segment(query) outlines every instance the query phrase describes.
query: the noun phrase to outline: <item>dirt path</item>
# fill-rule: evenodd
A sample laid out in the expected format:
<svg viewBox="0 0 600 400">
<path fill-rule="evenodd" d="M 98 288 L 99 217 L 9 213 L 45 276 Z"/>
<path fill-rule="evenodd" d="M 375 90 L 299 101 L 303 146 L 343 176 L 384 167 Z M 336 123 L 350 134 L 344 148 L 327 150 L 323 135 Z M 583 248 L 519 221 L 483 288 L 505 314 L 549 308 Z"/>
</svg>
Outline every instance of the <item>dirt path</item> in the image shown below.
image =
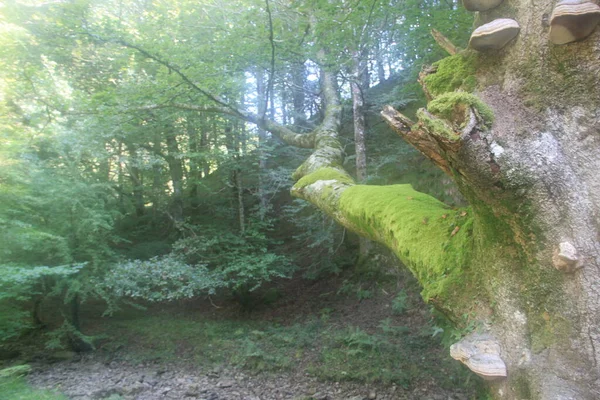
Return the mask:
<svg viewBox="0 0 600 400">
<path fill-rule="evenodd" d="M 314 378 L 300 374 L 250 375 L 235 369 L 204 370 L 171 365 L 151 365 L 147 364 L 133 365 L 122 362 L 103 362 L 92 354 L 72 361 L 38 365 L 28 379 L 36 388 L 57 390 L 74 400 L 118 399 L 145 400 L 172 399 L 235 400 L 256 400 L 303 399 L 326 400 L 349 399 L 353 400 L 372 399 L 467 400 L 467 395 L 460 391 L 450 392 L 432 387 L 421 387 L 408 391 L 396 386 L 388 386 L 382 387 L 342 382 L 319 382 Z"/>
</svg>

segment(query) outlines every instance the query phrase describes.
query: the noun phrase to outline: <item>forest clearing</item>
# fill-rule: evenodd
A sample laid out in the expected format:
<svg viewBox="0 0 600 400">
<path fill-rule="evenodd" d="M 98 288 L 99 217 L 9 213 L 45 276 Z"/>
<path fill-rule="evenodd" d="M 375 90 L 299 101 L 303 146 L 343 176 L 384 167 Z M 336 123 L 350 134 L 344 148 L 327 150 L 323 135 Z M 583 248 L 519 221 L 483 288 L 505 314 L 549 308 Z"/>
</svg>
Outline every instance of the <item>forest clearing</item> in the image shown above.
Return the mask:
<svg viewBox="0 0 600 400">
<path fill-rule="evenodd" d="M 599 0 L 100 0 L 1 0 L 0 5 L 0 399 L 390 399 L 544 399 L 571 400 L 600 399 L 600 141 L 600 9 Z"/>
</svg>

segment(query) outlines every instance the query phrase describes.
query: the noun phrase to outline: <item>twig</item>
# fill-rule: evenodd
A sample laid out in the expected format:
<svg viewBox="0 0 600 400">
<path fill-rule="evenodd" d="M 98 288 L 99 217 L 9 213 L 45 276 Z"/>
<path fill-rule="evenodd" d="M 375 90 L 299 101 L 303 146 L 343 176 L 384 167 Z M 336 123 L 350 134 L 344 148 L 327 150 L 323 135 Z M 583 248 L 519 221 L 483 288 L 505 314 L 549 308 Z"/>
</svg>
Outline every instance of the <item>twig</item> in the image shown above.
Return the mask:
<svg viewBox="0 0 600 400">
<path fill-rule="evenodd" d="M 217 306 L 212 300 L 211 296 L 209 294 L 208 298 L 212 306 L 218 309 L 222 308 L 221 306 Z"/>
</svg>

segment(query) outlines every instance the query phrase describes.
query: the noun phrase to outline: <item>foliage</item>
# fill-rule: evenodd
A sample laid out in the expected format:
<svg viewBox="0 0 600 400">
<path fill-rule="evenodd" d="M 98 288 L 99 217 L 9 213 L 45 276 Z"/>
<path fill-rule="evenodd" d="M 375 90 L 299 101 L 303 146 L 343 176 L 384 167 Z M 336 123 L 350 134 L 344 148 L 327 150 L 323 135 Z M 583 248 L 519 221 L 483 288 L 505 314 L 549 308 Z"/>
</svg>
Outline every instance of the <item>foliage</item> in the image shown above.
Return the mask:
<svg viewBox="0 0 600 400">
<path fill-rule="evenodd" d="M 410 306 L 408 296 L 406 292 L 407 291 L 401 290 L 392 301 L 392 309 L 395 314 L 401 314 L 405 312 L 409 307 Z"/>
<path fill-rule="evenodd" d="M 112 293 L 115 297 L 145 300 L 151 302 L 161 302 L 178 300 L 195 297 L 205 293 L 212 294 L 223 285 L 222 281 L 209 272 L 205 265 L 189 265 L 173 255 L 169 255 L 162 257 L 154 257 L 147 261 L 135 260 L 118 263 L 111 268 L 105 276 L 102 284 L 107 292 Z"/>
<path fill-rule="evenodd" d="M 28 386 L 24 379 L 20 378 L 5 378 L 0 380 L 0 398 L 14 400 L 66 400 L 66 397 L 63 396 L 50 391 L 40 390 L 35 390 Z"/>
<path fill-rule="evenodd" d="M 51 294 L 58 281 L 69 279 L 78 273 L 84 265 L 80 264 L 51 267 L 44 266 L 36 267 L 21 267 L 6 265 L 0 265 L 0 341 L 5 341 L 18 336 L 25 330 L 33 327 L 34 319 L 32 315 L 36 310 L 32 304 L 37 300 Z"/>
</svg>

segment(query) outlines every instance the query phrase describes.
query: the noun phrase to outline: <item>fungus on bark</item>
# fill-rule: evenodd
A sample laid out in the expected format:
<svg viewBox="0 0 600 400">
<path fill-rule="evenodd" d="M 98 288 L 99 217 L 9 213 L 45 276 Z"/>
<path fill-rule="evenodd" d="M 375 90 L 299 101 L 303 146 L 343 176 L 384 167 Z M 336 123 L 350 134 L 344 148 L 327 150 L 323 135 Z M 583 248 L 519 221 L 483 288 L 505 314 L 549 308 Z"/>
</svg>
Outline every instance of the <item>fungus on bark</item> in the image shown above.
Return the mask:
<svg viewBox="0 0 600 400">
<path fill-rule="evenodd" d="M 491 50 L 495 50 L 503 48 L 506 44 L 516 37 L 520 30 L 519 24 L 514 20 L 506 18 L 500 18 L 479 27 L 472 33 L 469 43 L 470 47 L 478 51 Z"/>
<path fill-rule="evenodd" d="M 478 375 L 487 380 L 494 380 L 501 379 L 507 376 L 506 366 L 500 355 L 500 345 L 489 335 L 475 333 L 464 338 L 450 347 L 450 351 L 451 357 L 461 362 Z"/>
<path fill-rule="evenodd" d="M 467 11 L 486 11 L 496 7 L 500 5 L 504 0 L 463 0 L 463 5 Z"/>
<path fill-rule="evenodd" d="M 552 260 L 555 268 L 561 271 L 568 273 L 574 272 L 579 266 L 580 262 L 576 248 L 572 244 L 568 242 L 561 242 L 558 247 L 554 252 Z"/>
<path fill-rule="evenodd" d="M 550 23 L 549 40 L 553 43 L 559 45 L 581 40 L 584 39 L 591 34 L 600 21 L 600 6 L 585 0 L 563 0 L 558 3 L 554 9 L 550 19 Z"/>
</svg>

